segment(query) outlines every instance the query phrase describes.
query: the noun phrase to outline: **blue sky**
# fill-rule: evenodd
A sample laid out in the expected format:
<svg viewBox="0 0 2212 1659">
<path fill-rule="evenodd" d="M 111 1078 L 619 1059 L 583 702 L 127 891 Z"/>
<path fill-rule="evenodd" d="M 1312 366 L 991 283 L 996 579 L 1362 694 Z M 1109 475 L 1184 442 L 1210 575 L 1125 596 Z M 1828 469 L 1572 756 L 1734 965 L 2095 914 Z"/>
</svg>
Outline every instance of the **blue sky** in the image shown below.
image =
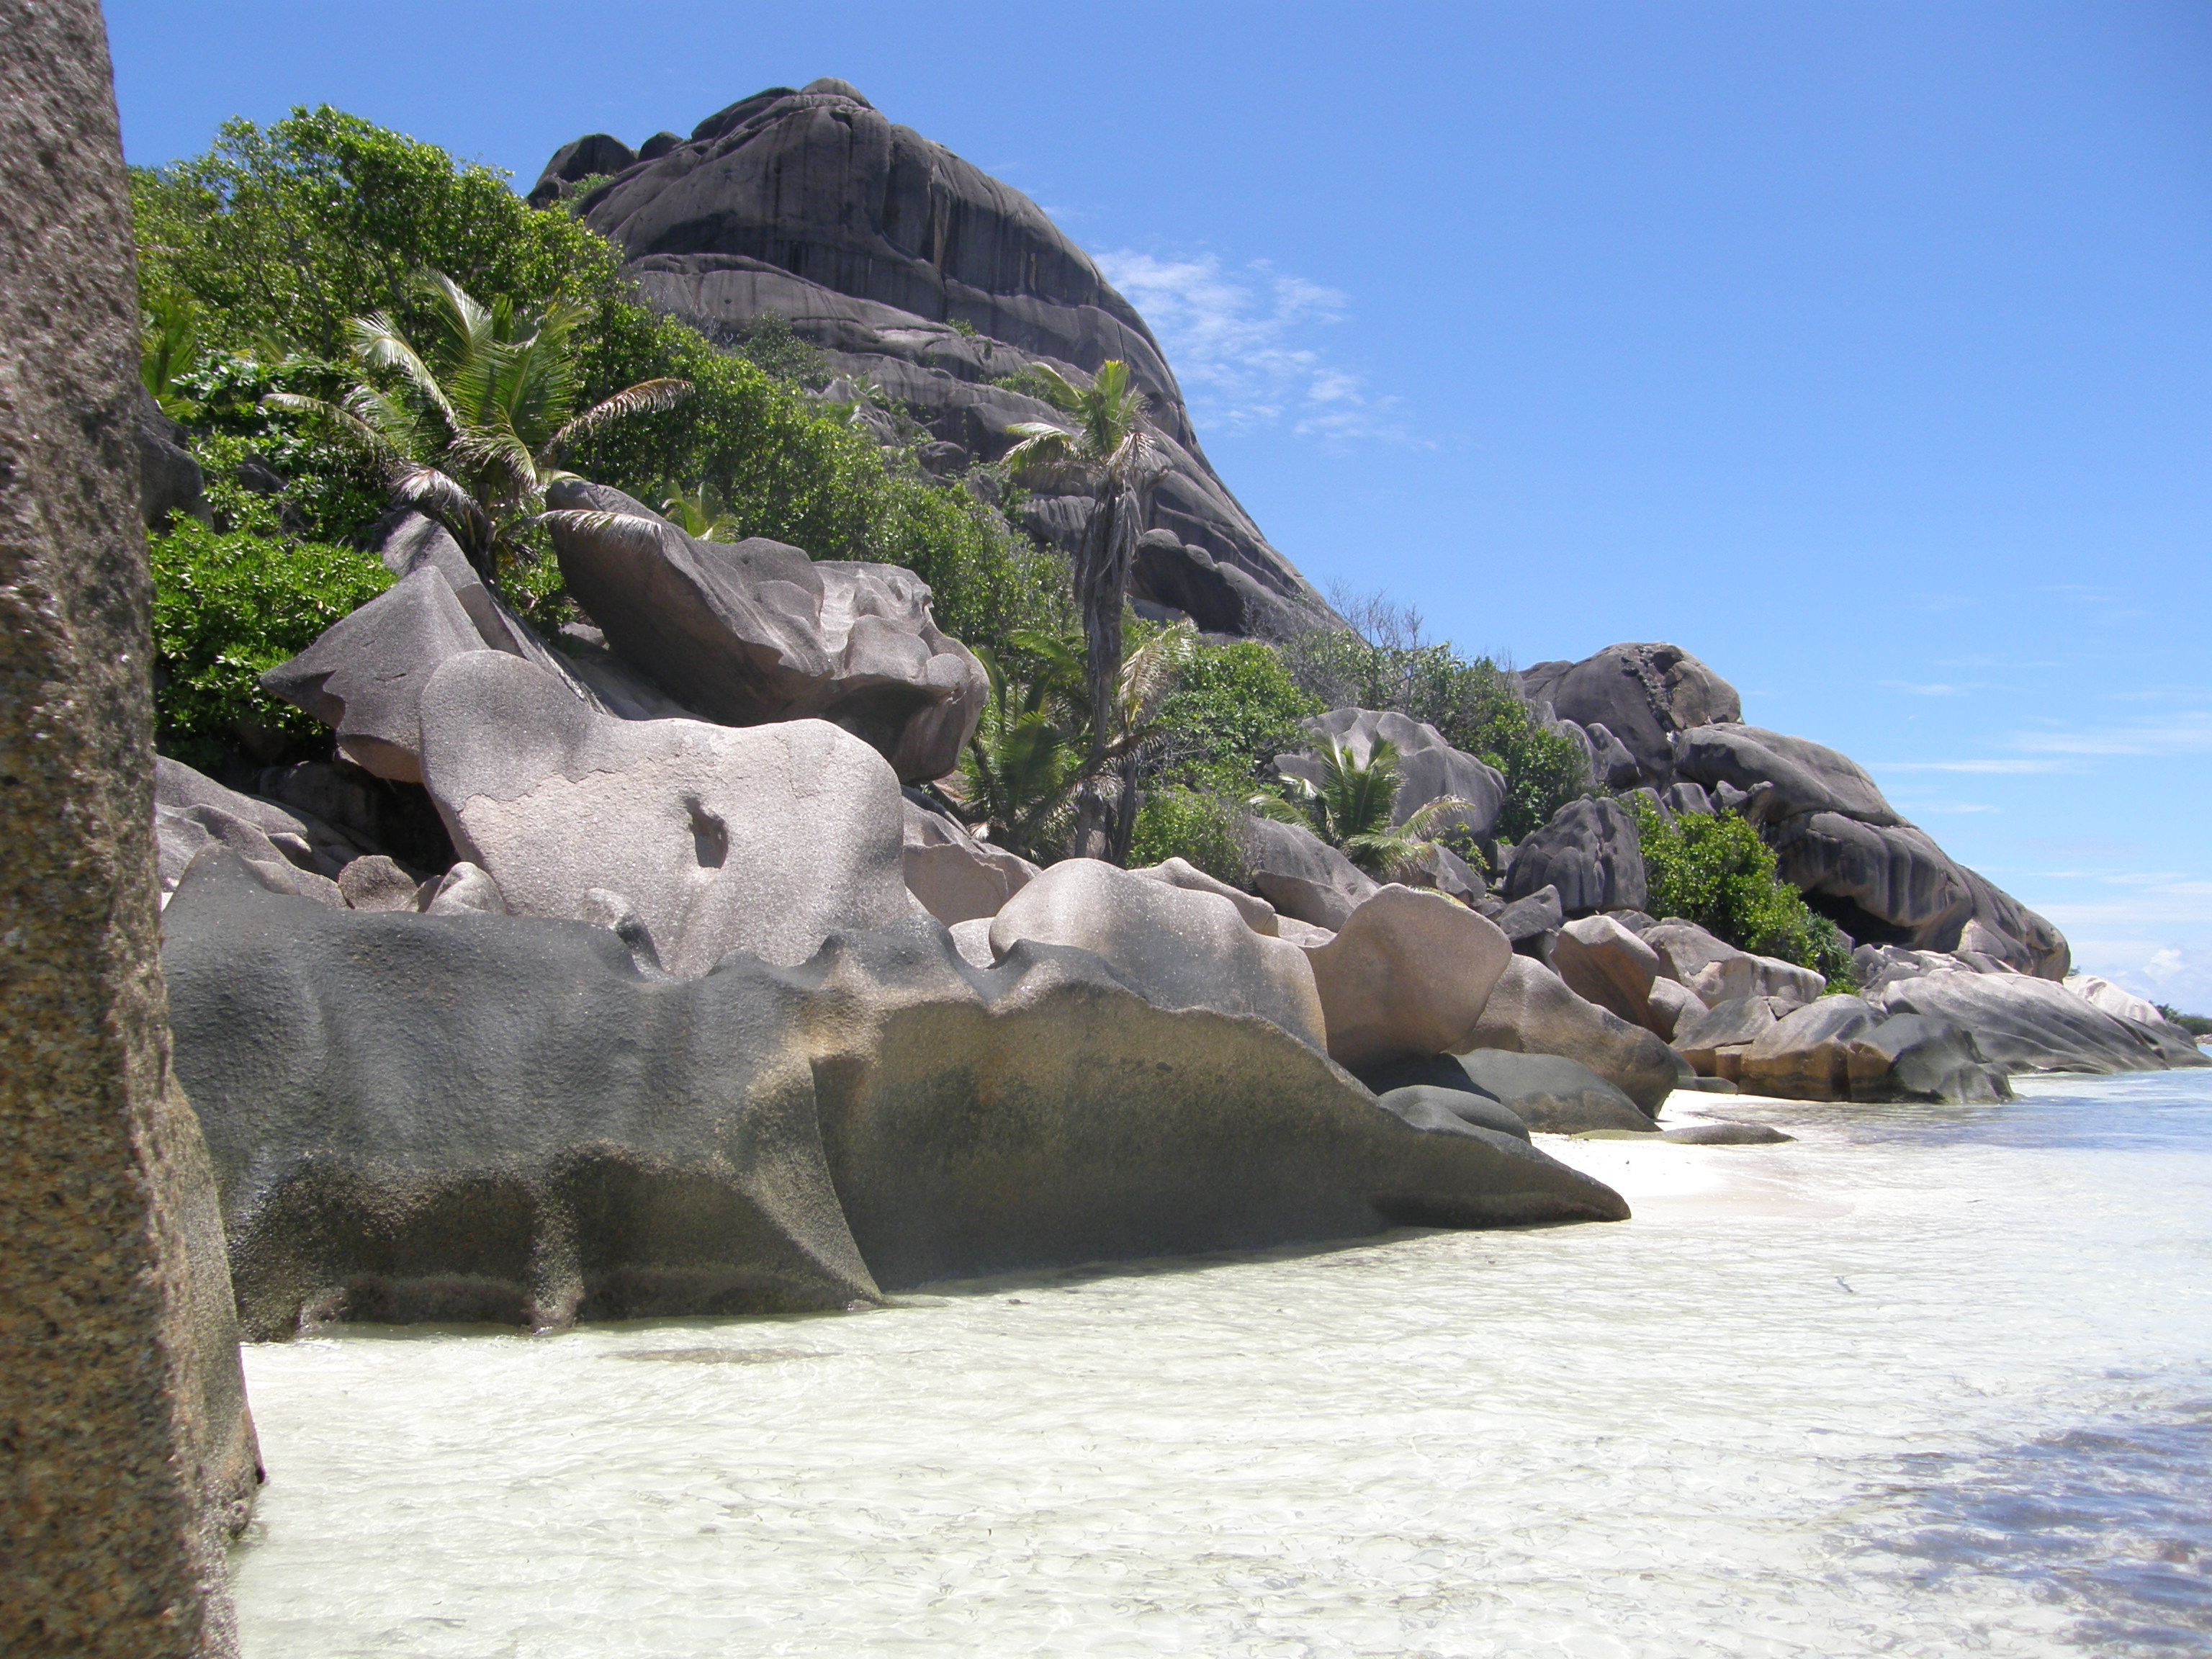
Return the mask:
<svg viewBox="0 0 2212 1659">
<path fill-rule="evenodd" d="M 127 155 L 150 164 L 204 149 L 220 119 L 326 101 L 514 173 L 525 188 L 559 143 L 600 129 L 635 143 L 766 86 L 840 75 L 886 112 L 1027 191 L 1105 265 L 1163 336 L 1214 463 L 1274 542 L 1311 576 L 1415 602 L 1437 635 L 1527 664 L 1635 638 L 1674 641 L 1737 684 L 1749 719 L 1842 748 L 1950 850 L 2060 923 L 2082 965 L 2190 1009 L 2212 1010 L 2212 7 L 2194 3 L 2002 4 L 1010 5 L 198 4 L 109 5 Z"/>
</svg>

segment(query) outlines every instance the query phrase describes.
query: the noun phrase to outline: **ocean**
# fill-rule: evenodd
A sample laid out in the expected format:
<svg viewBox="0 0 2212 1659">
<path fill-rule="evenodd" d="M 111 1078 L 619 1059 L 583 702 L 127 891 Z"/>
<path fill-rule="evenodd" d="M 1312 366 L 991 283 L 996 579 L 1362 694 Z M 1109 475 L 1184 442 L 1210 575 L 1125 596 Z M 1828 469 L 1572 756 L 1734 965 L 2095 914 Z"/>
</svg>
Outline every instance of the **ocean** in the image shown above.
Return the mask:
<svg viewBox="0 0 2212 1659">
<path fill-rule="evenodd" d="M 2018 1103 L 1990 1108 L 1824 1106 L 1677 1097 L 1675 1106 L 1771 1121 L 1799 1139 L 1776 1147 L 1545 1141 L 1631 1198 L 1633 1222 L 1498 1232 L 1404 1232 L 1347 1247 L 1170 1261 L 944 1285 L 866 1315 L 593 1326 L 555 1336 L 355 1326 L 246 1351 L 246 1373 L 270 1480 L 234 1567 L 248 1659 L 405 1654 L 416 1659 L 690 1659 L 690 1656 L 1495 1656 L 2212 1655 L 2212 1073 L 2020 1079 Z"/>
</svg>

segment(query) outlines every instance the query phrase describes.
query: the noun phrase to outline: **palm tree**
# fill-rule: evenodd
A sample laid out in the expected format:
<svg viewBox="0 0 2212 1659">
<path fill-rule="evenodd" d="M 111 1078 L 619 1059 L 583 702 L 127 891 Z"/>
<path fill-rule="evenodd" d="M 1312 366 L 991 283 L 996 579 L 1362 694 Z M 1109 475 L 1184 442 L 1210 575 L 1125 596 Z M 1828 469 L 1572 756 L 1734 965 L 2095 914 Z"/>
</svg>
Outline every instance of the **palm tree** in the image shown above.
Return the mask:
<svg viewBox="0 0 2212 1659">
<path fill-rule="evenodd" d="M 1427 802 L 1395 828 L 1390 822 L 1395 799 L 1402 781 L 1396 749 L 1389 740 L 1376 741 L 1364 766 L 1351 750 L 1332 738 L 1320 754 L 1322 781 L 1318 784 L 1291 774 L 1282 780 L 1288 796 L 1265 791 L 1246 803 L 1255 815 L 1304 824 L 1369 874 L 1386 880 L 1401 878 L 1420 867 L 1427 845 L 1455 813 L 1474 809 L 1471 803 L 1453 795 Z"/>
<path fill-rule="evenodd" d="M 660 504 L 661 516 L 697 540 L 728 543 L 738 539 L 738 521 L 735 512 L 711 483 L 705 483 L 691 495 L 673 489 Z"/>
<path fill-rule="evenodd" d="M 1158 471 L 1157 449 L 1140 425 L 1149 404 L 1143 392 L 1130 386 L 1127 363 L 1113 359 L 1103 364 L 1089 386 L 1079 388 L 1045 364 L 1035 365 L 1030 380 L 1053 405 L 1074 420 L 1076 430 L 1049 422 L 1018 422 L 1006 429 L 1018 440 L 1006 458 L 1015 475 L 1054 474 L 1089 490 L 1093 501 L 1074 560 L 1074 586 L 1085 627 L 1087 697 L 1092 711 L 1094 746 L 1111 740 L 1108 722 L 1097 717 L 1109 706 L 1121 662 L 1122 610 L 1137 538 L 1141 532 L 1146 495 Z"/>
<path fill-rule="evenodd" d="M 1033 665 L 1026 682 L 1017 684 L 992 654 L 977 648 L 991 680 L 991 694 L 969 748 L 966 767 L 970 794 L 998 843 L 1040 862 L 1048 861 L 1082 830 L 1081 815 L 1086 796 L 1096 799 L 1101 809 L 1103 849 L 1078 846 L 1077 852 L 1125 863 L 1134 826 L 1140 777 L 1169 738 L 1158 713 L 1196 647 L 1195 629 L 1187 622 L 1158 631 L 1126 657 L 1118 672 L 1107 712 L 1114 736 L 1101 748 L 1088 730 L 1085 660 L 1069 640 L 1034 631 L 1017 632 L 1011 641 Z"/>
<path fill-rule="evenodd" d="M 185 412 L 189 401 L 176 390 L 176 382 L 197 366 L 200 357 L 197 315 L 190 302 L 173 295 L 157 295 L 146 301 L 141 334 L 141 381 L 163 412 L 174 417 Z"/>
<path fill-rule="evenodd" d="M 556 301 L 539 308 L 518 308 L 504 298 L 486 307 L 447 276 L 433 271 L 416 285 L 429 318 L 428 338 L 418 348 L 387 312 L 355 317 L 347 325 L 351 357 L 363 371 L 398 380 L 394 388 L 362 378 L 335 402 L 281 392 L 263 398 L 265 406 L 319 416 L 380 460 L 392 477 L 394 500 L 421 508 L 443 522 L 487 576 L 517 555 L 516 540 L 542 505 L 546 486 L 569 475 L 557 465 L 563 450 L 592 432 L 620 419 L 671 407 L 690 392 L 689 381 L 659 378 L 628 387 L 579 414 L 573 335 L 591 313 L 574 302 Z"/>
</svg>

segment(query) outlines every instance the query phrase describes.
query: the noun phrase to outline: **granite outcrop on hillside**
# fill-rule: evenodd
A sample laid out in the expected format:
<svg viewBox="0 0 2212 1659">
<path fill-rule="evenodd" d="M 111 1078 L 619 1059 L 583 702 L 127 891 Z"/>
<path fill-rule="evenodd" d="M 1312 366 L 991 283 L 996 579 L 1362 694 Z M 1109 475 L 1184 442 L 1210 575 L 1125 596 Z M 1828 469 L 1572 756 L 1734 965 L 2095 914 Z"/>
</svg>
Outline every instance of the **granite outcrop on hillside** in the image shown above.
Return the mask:
<svg viewBox="0 0 2212 1659">
<path fill-rule="evenodd" d="M 948 472 L 1005 453 L 1013 422 L 1054 418 L 1048 405 L 996 384 L 1040 362 L 1083 376 L 1118 358 L 1151 401 L 1153 433 L 1166 459 L 1133 586 L 1138 601 L 1188 614 L 1208 631 L 1281 638 L 1332 618 L 1327 605 L 1261 532 L 1206 460 L 1174 375 L 1142 318 L 1032 201 L 920 134 L 890 121 L 846 82 L 823 78 L 801 89 L 768 88 L 705 118 L 686 139 L 662 133 L 636 151 L 604 133 L 579 139 L 555 155 L 531 196 L 544 204 L 594 180 L 577 204 L 588 224 L 613 239 L 647 301 L 717 337 L 772 314 L 823 351 L 836 374 L 911 409 L 935 441 L 924 461 Z M 1047 540 L 1072 544 L 1080 531 L 1085 500 L 1039 494 L 1024 508 L 1030 528 Z"/>
</svg>

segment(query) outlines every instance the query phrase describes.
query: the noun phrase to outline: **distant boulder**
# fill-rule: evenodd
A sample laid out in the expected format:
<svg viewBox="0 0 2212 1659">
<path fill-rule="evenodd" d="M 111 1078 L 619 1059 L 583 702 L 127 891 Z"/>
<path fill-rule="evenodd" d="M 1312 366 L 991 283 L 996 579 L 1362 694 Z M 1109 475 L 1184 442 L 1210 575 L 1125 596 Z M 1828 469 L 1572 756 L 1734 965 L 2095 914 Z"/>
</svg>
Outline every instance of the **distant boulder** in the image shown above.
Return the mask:
<svg viewBox="0 0 2212 1659">
<path fill-rule="evenodd" d="M 1600 798 L 1576 800 L 1561 808 L 1547 824 L 1516 845 L 1508 867 L 1503 896 L 1510 902 L 1527 897 L 1548 886 L 1556 889 L 1565 915 L 1572 917 L 1613 908 L 1641 909 L 1647 899 L 1646 878 L 1636 821 L 1618 800 Z"/>
<path fill-rule="evenodd" d="M 1616 644 L 1581 662 L 1545 661 L 1521 672 L 1521 689 L 1532 705 L 1548 706 L 1558 719 L 1575 724 L 1589 735 L 1599 781 L 1623 790 L 1643 782 L 1664 790 L 1674 780 L 1672 741 L 1675 734 L 1698 726 L 1741 720 L 1741 704 L 1736 690 L 1699 659 L 1672 644 Z M 1630 763 L 1631 772 L 1612 777 L 1620 758 Z M 1607 737 L 1600 741 L 1591 728 L 1602 726 Z"/>
</svg>

